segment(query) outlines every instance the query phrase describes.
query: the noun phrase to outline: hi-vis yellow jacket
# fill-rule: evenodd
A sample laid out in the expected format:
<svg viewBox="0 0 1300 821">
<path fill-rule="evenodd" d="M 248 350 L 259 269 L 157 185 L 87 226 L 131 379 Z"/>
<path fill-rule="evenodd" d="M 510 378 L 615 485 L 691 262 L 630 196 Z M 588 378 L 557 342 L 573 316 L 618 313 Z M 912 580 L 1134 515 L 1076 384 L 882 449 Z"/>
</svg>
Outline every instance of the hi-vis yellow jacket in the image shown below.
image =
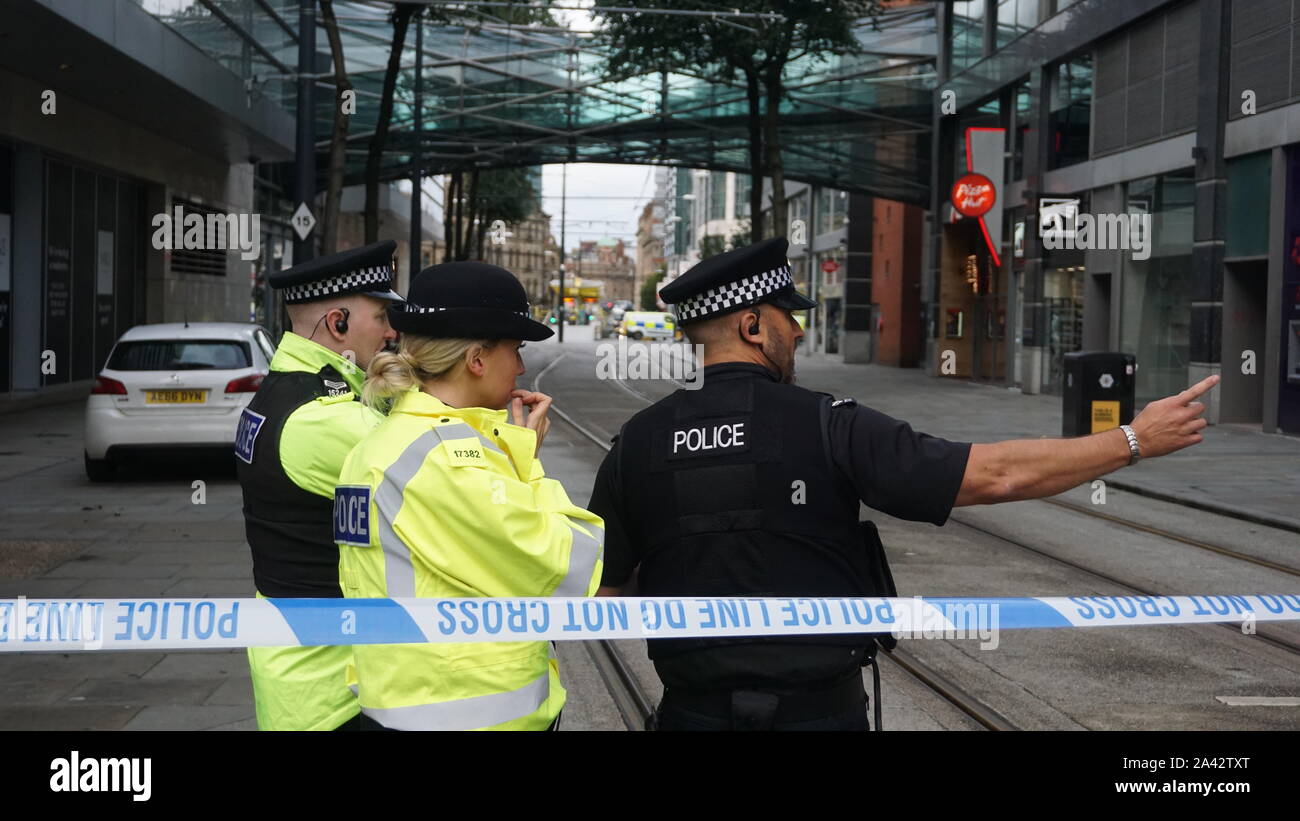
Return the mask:
<svg viewBox="0 0 1300 821">
<path fill-rule="evenodd" d="M 596 591 L 601 574 L 604 538 L 603 520 L 571 503 L 559 482 L 546 478 L 536 452 L 536 432 L 507 422 L 507 412 L 475 408 L 453 409 L 425 392 L 413 391 L 399 396 L 388 418 L 356 446 L 345 461 L 336 492 L 335 538 L 340 547 L 340 579 L 345 598 L 529 596 L 590 596 Z M 547 729 L 564 705 L 565 695 L 550 642 L 492 642 L 480 643 L 404 645 L 356 645 L 353 649 L 357 690 L 363 714 L 388 727 L 401 730 Z"/>
</svg>

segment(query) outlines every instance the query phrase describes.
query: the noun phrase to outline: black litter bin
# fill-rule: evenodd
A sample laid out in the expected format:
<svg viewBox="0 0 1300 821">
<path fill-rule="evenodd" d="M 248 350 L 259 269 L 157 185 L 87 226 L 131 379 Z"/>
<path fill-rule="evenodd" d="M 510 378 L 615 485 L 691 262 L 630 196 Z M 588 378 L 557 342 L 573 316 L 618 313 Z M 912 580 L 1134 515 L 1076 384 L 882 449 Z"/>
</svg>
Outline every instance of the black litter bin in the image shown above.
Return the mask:
<svg viewBox="0 0 1300 821">
<path fill-rule="evenodd" d="M 1063 436 L 1079 436 L 1114 428 L 1132 421 L 1134 414 L 1135 380 L 1136 363 L 1134 355 L 1115 352 L 1077 352 L 1064 354 L 1063 421 Z"/>
</svg>

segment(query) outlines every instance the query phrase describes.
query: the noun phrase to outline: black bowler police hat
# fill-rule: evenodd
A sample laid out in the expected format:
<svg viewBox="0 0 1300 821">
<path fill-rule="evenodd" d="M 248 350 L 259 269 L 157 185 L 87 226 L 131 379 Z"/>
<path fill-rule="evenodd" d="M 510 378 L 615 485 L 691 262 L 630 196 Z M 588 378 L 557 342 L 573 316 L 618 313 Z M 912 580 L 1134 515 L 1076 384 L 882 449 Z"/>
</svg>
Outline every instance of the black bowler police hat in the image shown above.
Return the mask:
<svg viewBox="0 0 1300 821">
<path fill-rule="evenodd" d="M 400 332 L 435 338 L 514 339 L 534 341 L 549 338 L 554 332 L 543 324 L 529 318 L 526 292 L 516 277 L 505 269 L 487 263 L 462 261 L 443 263 L 425 268 L 412 281 L 406 303 L 390 307 L 389 316 L 391 326 Z"/>
<path fill-rule="evenodd" d="M 392 239 L 349 250 L 318 257 L 270 275 L 267 280 L 272 288 L 283 289 L 286 304 L 299 304 L 346 295 L 358 294 L 399 303 L 403 298 L 393 290 L 393 260 L 396 244 Z"/>
<path fill-rule="evenodd" d="M 663 288 L 659 293 L 665 303 L 674 305 L 679 323 L 684 324 L 731 312 L 763 302 L 791 310 L 814 308 L 817 303 L 796 291 L 787 258 L 788 242 L 783 236 L 774 238 L 723 253 L 702 261 Z"/>
</svg>

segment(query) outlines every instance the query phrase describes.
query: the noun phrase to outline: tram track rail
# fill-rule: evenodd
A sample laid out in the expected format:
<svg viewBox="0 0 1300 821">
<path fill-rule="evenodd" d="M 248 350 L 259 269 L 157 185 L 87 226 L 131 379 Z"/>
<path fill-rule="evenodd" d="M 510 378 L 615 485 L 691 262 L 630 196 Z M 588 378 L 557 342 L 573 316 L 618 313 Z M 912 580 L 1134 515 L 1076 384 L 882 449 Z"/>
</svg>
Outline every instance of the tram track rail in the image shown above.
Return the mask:
<svg viewBox="0 0 1300 821">
<path fill-rule="evenodd" d="M 970 522 L 958 516 L 950 516 L 949 521 L 1009 544 L 1036 555 L 1139 595 L 1156 596 L 1167 595 L 1150 589 L 1142 585 L 1056 555 L 1050 551 L 1030 545 L 1020 540 Z M 1250 636 L 1280 649 L 1300 656 L 1300 643 L 1276 634 L 1266 626 L 1257 626 Z M 1202 626 L 1226 629 L 1239 635 L 1242 631 L 1240 627 L 1231 623 L 1202 625 Z"/>
<path fill-rule="evenodd" d="M 631 731 L 639 731 L 647 729 L 654 707 L 651 699 L 642 686 L 619 648 L 613 641 L 603 639 L 585 643 L 586 649 L 603 681 L 627 729 Z M 568 414 L 553 404 L 550 411 L 582 435 L 608 451 L 611 447 L 598 436 L 582 426 Z M 541 377 L 565 357 L 562 352 L 533 379 L 533 391 L 540 391 Z"/>
<path fill-rule="evenodd" d="M 1073 511 L 1080 514 L 1104 520 L 1124 527 L 1178 542 L 1234 559 L 1253 564 L 1300 578 L 1300 569 L 1221 546 L 1208 543 L 1153 526 L 1130 521 L 1116 516 L 1098 511 L 1070 502 L 1053 498 L 1045 498 L 1038 501 Z"/>
</svg>

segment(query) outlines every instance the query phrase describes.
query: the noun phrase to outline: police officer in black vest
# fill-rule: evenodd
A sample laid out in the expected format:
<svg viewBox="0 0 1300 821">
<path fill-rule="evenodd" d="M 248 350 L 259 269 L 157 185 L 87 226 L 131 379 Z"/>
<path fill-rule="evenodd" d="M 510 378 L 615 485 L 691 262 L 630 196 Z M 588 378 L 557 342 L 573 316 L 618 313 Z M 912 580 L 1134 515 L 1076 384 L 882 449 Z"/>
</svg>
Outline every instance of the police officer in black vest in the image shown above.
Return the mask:
<svg viewBox="0 0 1300 821">
<path fill-rule="evenodd" d="M 817 304 L 795 291 L 782 237 L 710 257 L 662 289 L 691 342 L 705 346 L 701 388 L 678 391 L 628 420 L 599 471 L 589 507 L 607 522 L 602 595 L 757 597 L 834 597 L 894 595 L 873 525 L 858 522 L 859 501 L 896 517 L 942 525 L 954 506 L 1011 501 L 1053 495 L 1146 456 L 1161 455 L 1200 441 L 1202 403 L 1192 401 L 1218 381 L 1214 376 L 1183 393 L 1149 405 L 1130 426 L 1071 440 L 1022 440 L 976 445 L 935 438 L 867 407 L 793 386 L 794 349 L 804 333 L 791 312 Z M 666 691 L 656 716 L 660 730 L 776 729 L 781 730 L 869 729 L 861 668 L 873 658 L 876 644 L 864 636 L 846 636 L 651 640 L 647 647 Z"/>
<path fill-rule="evenodd" d="M 247 539 L 252 550 L 254 580 L 259 594 L 271 597 L 340 598 L 339 555 L 333 536 L 334 491 L 346 454 L 383 418 L 358 400 L 369 360 L 398 335 L 388 324 L 388 307 L 402 298 L 392 290 L 394 241 L 386 241 L 314 259 L 268 277 L 269 284 L 283 293 L 292 328 L 281 339 L 267 375 L 239 421 L 235 446 L 238 474 L 243 493 Z M 346 679 L 352 648 L 343 647 L 252 647 L 248 652 L 259 729 L 314 730 L 352 729 L 359 721 L 359 704 Z"/>
</svg>

